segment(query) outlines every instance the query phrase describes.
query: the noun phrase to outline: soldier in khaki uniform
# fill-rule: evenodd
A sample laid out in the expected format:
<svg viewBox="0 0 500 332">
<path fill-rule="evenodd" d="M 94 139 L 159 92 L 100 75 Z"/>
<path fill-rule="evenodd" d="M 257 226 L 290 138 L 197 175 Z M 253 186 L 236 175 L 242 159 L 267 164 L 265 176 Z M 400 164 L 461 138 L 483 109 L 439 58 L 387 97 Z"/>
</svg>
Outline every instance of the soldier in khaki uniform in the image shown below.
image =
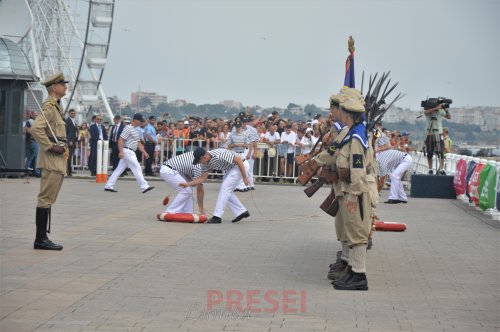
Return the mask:
<svg viewBox="0 0 500 332">
<path fill-rule="evenodd" d="M 369 146 L 367 150 L 366 159 L 367 181 L 369 188 L 369 194 L 371 206 L 371 218 L 373 219 L 375 216 L 375 209 L 379 202 L 379 192 L 377 187 L 378 167 L 378 163 L 374 156 L 375 156 L 374 149 L 374 139 L 375 141 L 374 133 L 371 129 L 367 131 L 368 136 L 368 140 Z M 348 88 L 344 90 L 344 94 L 345 94 L 360 102 L 364 107 L 365 105 L 365 98 L 362 96 L 360 91 L 354 88 Z M 370 249 L 371 241 L 370 242 L 368 249 Z M 369 111 L 365 107 L 365 112 Z M 371 234 L 370 237 L 371 240 Z"/>
<path fill-rule="evenodd" d="M 323 167 L 323 172 L 327 172 L 329 171 L 337 174 L 336 163 L 337 158 L 335 152 L 336 148 L 345 137 L 349 131 L 349 127 L 343 125 L 340 120 L 340 102 L 347 100 L 348 96 L 341 93 L 330 96 L 330 118 L 335 122 L 329 134 L 329 140 L 326 148 L 314 158 L 318 165 Z M 344 240 L 345 249 L 337 252 L 337 261 L 330 265 L 330 270 L 328 274 L 328 277 L 333 280 L 332 272 L 339 273 L 344 270 L 348 260 L 348 249 L 347 244 Z M 343 222 L 341 214 L 337 213 L 335 220 L 335 229 L 338 241 L 342 243 L 343 235 Z M 340 189 L 340 183 L 337 181 L 332 184 L 332 189 L 339 203 L 343 197 L 343 193 Z"/>
<path fill-rule="evenodd" d="M 368 182 L 367 173 L 368 162 L 369 144 L 366 134 L 366 126 L 363 120 L 365 109 L 360 100 L 349 97 L 348 99 L 340 103 L 341 117 L 342 123 L 349 127 L 349 131 L 344 139 L 340 143 L 335 153 L 337 158 L 336 165 L 339 176 L 339 189 L 342 193 L 342 197 L 339 201 L 340 207 L 338 214 L 343 222 L 343 233 L 340 239 L 343 245 L 343 251 L 348 247 L 348 263 L 345 267 L 343 275 L 333 281 L 334 288 L 341 290 L 368 290 L 366 275 L 366 253 L 371 227 L 371 211 L 370 186 Z"/>
<path fill-rule="evenodd" d="M 37 118 L 32 128 L 32 135 L 38 143 L 40 147 L 37 164 L 42 170 L 42 174 L 36 212 L 36 237 L 34 243 L 34 249 L 51 250 L 62 250 L 64 246 L 51 242 L 47 236 L 47 232 L 50 233 L 50 213 L 51 207 L 55 202 L 63 181 L 67 166 L 66 129 L 66 125 L 63 115 L 63 110 L 59 100 L 66 94 L 66 81 L 62 73 L 58 73 L 42 83 L 46 86 L 49 96 L 43 103 L 41 113 Z"/>
</svg>

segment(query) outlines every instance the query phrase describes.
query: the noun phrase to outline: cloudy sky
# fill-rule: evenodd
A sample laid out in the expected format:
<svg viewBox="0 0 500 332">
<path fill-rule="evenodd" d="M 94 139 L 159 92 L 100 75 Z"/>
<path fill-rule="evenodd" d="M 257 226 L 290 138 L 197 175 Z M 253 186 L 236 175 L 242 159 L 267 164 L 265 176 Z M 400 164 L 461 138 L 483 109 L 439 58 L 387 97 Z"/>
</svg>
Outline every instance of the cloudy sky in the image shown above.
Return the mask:
<svg viewBox="0 0 500 332">
<path fill-rule="evenodd" d="M 167 95 L 169 99 L 185 99 L 196 104 L 215 103 L 228 99 L 240 101 L 245 105 L 253 105 L 286 107 L 290 101 L 301 105 L 312 104 L 324 107 L 328 106 L 328 97 L 343 85 L 348 36 L 353 35 L 356 47 L 355 62 L 357 88 L 361 86 L 361 74 L 364 69 L 366 74 L 391 70 L 392 79 L 399 82 L 399 90 L 408 94 L 397 106 L 419 109 L 421 98 L 442 96 L 452 98 L 455 106 L 500 106 L 500 0 L 348 0 L 313 1 L 290 0 L 248 1 L 238 0 L 226 1 L 116 0 L 112 41 L 103 83 L 107 95 L 128 99 L 131 92 L 139 89 Z"/>
</svg>

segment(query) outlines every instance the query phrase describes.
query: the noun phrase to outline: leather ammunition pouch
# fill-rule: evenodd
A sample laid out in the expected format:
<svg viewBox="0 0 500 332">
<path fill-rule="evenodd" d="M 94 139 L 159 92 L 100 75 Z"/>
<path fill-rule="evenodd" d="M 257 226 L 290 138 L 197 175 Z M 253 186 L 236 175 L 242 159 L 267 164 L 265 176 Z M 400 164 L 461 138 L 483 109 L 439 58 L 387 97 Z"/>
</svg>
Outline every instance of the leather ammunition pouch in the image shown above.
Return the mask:
<svg viewBox="0 0 500 332">
<path fill-rule="evenodd" d="M 334 217 L 337 215 L 340 206 L 339 205 L 338 199 L 335 195 L 333 191 L 330 194 L 324 201 L 320 206 L 321 209 L 328 214 Z"/>
<path fill-rule="evenodd" d="M 334 184 L 338 183 L 339 179 L 339 175 L 338 175 L 337 171 L 331 170 L 331 169 L 327 167 L 323 167 L 322 172 L 322 177 L 323 175 L 326 179 L 326 183 L 329 184 Z"/>
</svg>

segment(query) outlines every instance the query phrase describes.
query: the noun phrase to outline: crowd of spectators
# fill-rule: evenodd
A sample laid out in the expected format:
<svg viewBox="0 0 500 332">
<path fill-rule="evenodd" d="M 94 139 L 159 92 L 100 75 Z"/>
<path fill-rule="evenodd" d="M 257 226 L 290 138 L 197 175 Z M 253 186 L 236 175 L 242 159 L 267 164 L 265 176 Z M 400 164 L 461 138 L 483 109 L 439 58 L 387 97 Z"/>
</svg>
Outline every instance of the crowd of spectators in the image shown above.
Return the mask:
<svg viewBox="0 0 500 332">
<path fill-rule="evenodd" d="M 268 145 L 260 145 L 253 157 L 256 161 L 255 170 L 265 177 L 271 177 L 276 180 L 281 177 L 292 178 L 298 176 L 298 170 L 294 163 L 294 156 L 310 153 L 321 135 L 319 127 L 326 120 L 319 114 L 308 121 L 283 119 L 277 111 L 267 116 L 258 116 L 252 113 L 250 108 L 233 119 L 229 119 L 188 116 L 175 121 L 169 113 L 163 118 L 158 118 L 151 116 L 141 124 L 142 142 L 147 143 L 144 130 L 148 125 L 153 126 L 156 138 L 151 172 L 146 175 L 154 175 L 160 166 L 160 161 L 185 152 L 193 150 L 200 146 L 208 150 L 216 148 L 227 148 L 226 142 L 234 130 L 234 126 L 243 116 L 252 120 L 247 124 L 256 129 L 260 137 L 259 143 L 264 143 Z M 102 119 L 101 115 L 94 115 L 90 123 L 84 122 L 78 126 L 78 142 L 72 166 L 81 169 L 89 167 L 89 157 L 91 153 L 91 134 L 89 128 L 96 123 L 96 119 Z M 411 141 L 407 132 L 390 131 L 385 128 L 380 128 L 390 140 L 390 148 L 406 152 L 411 152 Z M 105 137 L 110 137 L 112 127 L 109 122 L 103 122 L 102 127 L 106 132 Z M 119 120 L 126 125 L 131 120 L 126 116 L 122 116 Z M 145 166 L 142 156 L 138 156 L 141 163 Z M 321 143 L 316 145 L 316 149 L 320 148 Z M 36 115 L 30 114 L 28 119 Z M 161 155 L 163 151 L 163 159 Z"/>
</svg>

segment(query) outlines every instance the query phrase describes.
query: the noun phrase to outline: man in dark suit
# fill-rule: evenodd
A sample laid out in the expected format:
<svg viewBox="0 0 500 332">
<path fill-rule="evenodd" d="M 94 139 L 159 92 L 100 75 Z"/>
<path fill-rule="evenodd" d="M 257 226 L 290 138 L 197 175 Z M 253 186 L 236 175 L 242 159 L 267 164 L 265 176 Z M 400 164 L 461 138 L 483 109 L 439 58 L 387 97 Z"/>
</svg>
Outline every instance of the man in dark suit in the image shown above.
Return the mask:
<svg viewBox="0 0 500 332">
<path fill-rule="evenodd" d="M 111 150 L 110 159 L 112 166 L 112 170 L 114 171 L 118 165 L 120 160 L 119 155 L 118 140 L 123 130 L 124 125 L 121 121 L 121 115 L 115 115 L 113 120 L 115 124 L 111 126 L 110 131 L 109 146 Z"/>
<path fill-rule="evenodd" d="M 74 109 L 69 109 L 69 117 L 67 117 L 65 121 L 66 123 L 66 129 L 67 141 L 69 148 L 69 155 L 67 161 L 67 175 L 72 177 L 72 164 L 73 158 L 75 151 L 78 138 L 78 128 L 75 119 L 76 113 Z"/>
<path fill-rule="evenodd" d="M 105 128 L 102 124 L 102 116 L 98 114 L 95 118 L 95 122 L 89 128 L 90 139 L 89 140 L 90 145 L 89 168 L 91 172 L 91 176 L 96 176 L 97 158 L 97 142 L 100 140 L 108 140 L 107 132 Z"/>
</svg>

